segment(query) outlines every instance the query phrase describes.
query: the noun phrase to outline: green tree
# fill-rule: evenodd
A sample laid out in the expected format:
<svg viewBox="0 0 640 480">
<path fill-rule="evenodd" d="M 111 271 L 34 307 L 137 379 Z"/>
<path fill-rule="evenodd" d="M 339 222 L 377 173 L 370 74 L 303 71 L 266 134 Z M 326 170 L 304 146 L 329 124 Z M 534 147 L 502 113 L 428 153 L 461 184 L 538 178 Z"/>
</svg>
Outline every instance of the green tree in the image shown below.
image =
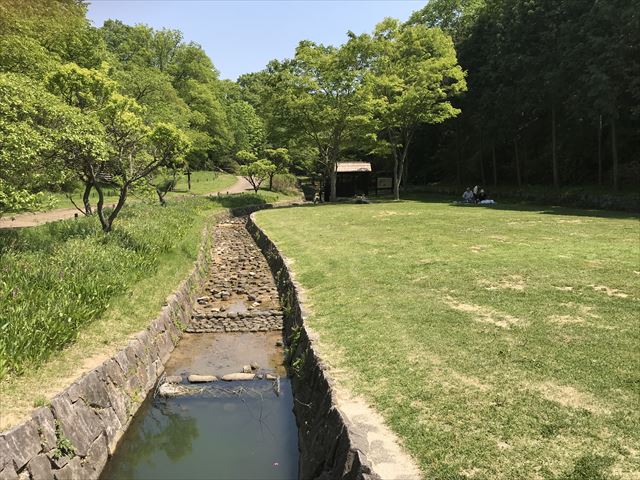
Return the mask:
<svg viewBox="0 0 640 480">
<path fill-rule="evenodd" d="M 52 55 L 34 39 L 25 36 L 15 35 L 4 35 L 0 37 L 0 72 L 8 72 L 19 73 L 34 79 L 41 80 L 56 67 L 57 63 L 56 58 Z"/>
<path fill-rule="evenodd" d="M 383 148 L 391 152 L 393 158 L 394 196 L 398 200 L 410 146 L 417 128 L 422 124 L 437 124 L 455 116 L 461 112 L 450 103 L 452 97 L 466 90 L 464 74 L 458 63 L 451 39 L 439 29 L 426 27 L 422 25 L 402 25 L 396 20 L 388 18 L 377 26 L 371 39 L 373 56 L 367 82 L 371 89 L 380 131 L 379 137 Z"/>
<path fill-rule="evenodd" d="M 280 148 L 274 149 L 268 148 L 264 150 L 264 154 L 267 160 L 271 162 L 276 167 L 269 175 L 269 191 L 273 190 L 273 179 L 276 174 L 286 173 L 291 163 L 291 160 L 288 149 L 284 148 Z"/>
<path fill-rule="evenodd" d="M 249 182 L 256 193 L 257 193 L 262 183 L 276 170 L 276 165 L 265 159 L 261 159 L 245 165 L 241 165 L 240 170 L 240 174 Z"/>
<path fill-rule="evenodd" d="M 233 138 L 232 152 L 245 151 L 257 152 L 266 141 L 265 130 L 263 121 L 256 113 L 254 109 L 249 103 L 240 100 L 232 103 L 226 107 L 229 130 Z"/>
<path fill-rule="evenodd" d="M 86 119 L 87 125 L 91 125 L 94 132 L 98 131 L 96 115 L 103 109 L 115 91 L 116 83 L 109 78 L 105 70 L 87 69 L 71 63 L 62 65 L 46 79 L 47 88 L 71 106 L 76 108 L 87 117 L 92 117 Z M 73 148 L 73 154 L 67 157 L 65 163 L 67 168 L 74 173 L 84 186 L 82 198 L 83 202 L 83 208 L 79 210 L 86 215 L 92 214 L 92 208 L 90 202 L 90 193 L 95 185 L 94 177 L 91 173 L 91 166 L 101 162 L 104 157 L 104 150 L 97 142 L 92 140 L 94 148 L 82 148 L 82 141 Z M 73 202 L 71 194 L 67 197 Z M 88 138 L 94 138 L 90 134 Z M 91 147 L 87 143 L 86 147 Z"/>
<path fill-rule="evenodd" d="M 35 82 L 19 74 L 0 73 L 0 214 L 39 207 L 43 198 L 39 193 L 47 188 L 61 185 L 68 180 L 68 171 L 65 167 L 65 157 L 73 154 L 72 150 L 88 140 L 82 134 L 87 134 L 86 123 L 78 110 L 66 105 Z"/>
<path fill-rule="evenodd" d="M 330 198 L 333 202 L 336 198 L 336 173 L 337 163 L 346 144 L 355 136 L 361 136 L 370 124 L 371 116 L 370 104 L 366 98 L 362 83 L 365 67 L 363 56 L 355 37 L 351 35 L 349 41 L 340 48 L 321 45 L 308 41 L 300 42 L 293 60 L 282 64 L 273 61 L 270 68 L 274 71 L 272 85 L 275 84 L 273 101 L 279 106 L 278 115 L 287 123 L 289 136 L 301 136 L 318 151 L 318 161 L 324 168 L 330 179 Z"/>
<path fill-rule="evenodd" d="M 90 172 L 99 197 L 97 211 L 104 232 L 110 232 L 114 222 L 126 201 L 129 190 L 137 183 L 143 181 L 161 167 L 179 167 L 188 148 L 188 142 L 184 134 L 171 124 L 158 124 L 151 129 L 145 125 L 141 115 L 141 107 L 132 99 L 115 93 L 100 114 L 100 118 L 105 128 L 109 152 L 108 161 L 98 165 L 90 164 Z M 104 208 L 104 195 L 101 182 L 106 180 L 119 189 L 119 198 L 115 207 L 108 215 Z"/>
<path fill-rule="evenodd" d="M 0 4 L 0 38 L 11 34 L 29 38 L 36 41 L 57 60 L 64 62 L 72 62 L 84 67 L 91 68 L 98 67 L 104 59 L 104 44 L 99 33 L 86 18 L 87 4 L 81 1 L 71 0 L 3 0 Z"/>
</svg>

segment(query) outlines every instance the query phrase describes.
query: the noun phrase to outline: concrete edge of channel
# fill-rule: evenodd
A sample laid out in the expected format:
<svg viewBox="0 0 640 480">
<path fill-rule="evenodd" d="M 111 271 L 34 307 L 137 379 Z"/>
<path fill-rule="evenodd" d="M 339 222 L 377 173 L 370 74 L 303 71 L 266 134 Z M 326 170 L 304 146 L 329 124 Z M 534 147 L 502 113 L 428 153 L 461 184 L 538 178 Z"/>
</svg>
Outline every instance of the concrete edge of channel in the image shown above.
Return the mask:
<svg viewBox="0 0 640 480">
<path fill-rule="evenodd" d="M 307 313 L 304 306 L 305 294 L 290 267 L 291 263 L 256 223 L 252 211 L 248 219 L 247 228 L 266 258 L 274 276 L 280 296 L 284 314 L 284 333 L 288 354 L 287 364 L 291 373 L 294 392 L 294 410 L 299 429 L 300 459 L 300 480 L 321 479 L 356 479 L 371 480 L 375 479 L 414 480 L 422 477 L 416 462 L 401 448 L 399 439 L 385 424 L 381 416 L 361 399 L 354 397 L 332 379 L 328 369 L 319 352 L 320 348 L 319 337 L 306 323 Z"/>
</svg>

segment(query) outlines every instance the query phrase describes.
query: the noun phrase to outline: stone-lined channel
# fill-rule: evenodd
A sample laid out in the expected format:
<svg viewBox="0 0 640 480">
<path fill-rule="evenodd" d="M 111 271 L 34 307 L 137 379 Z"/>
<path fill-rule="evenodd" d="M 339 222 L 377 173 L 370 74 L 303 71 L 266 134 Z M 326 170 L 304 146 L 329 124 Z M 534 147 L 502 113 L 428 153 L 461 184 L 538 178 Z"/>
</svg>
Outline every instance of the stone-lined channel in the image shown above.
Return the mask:
<svg viewBox="0 0 640 480">
<path fill-rule="evenodd" d="M 190 324 L 166 365 L 166 376 L 138 412 L 101 475 L 102 479 L 293 479 L 298 477 L 298 433 L 293 412 L 293 396 L 283 363 L 282 332 L 282 312 L 275 283 L 266 260 L 245 228 L 246 218 L 239 217 L 218 224 L 214 230 L 213 259 L 204 289 L 195 306 Z M 241 377 L 245 381 L 227 380 Z"/>
</svg>

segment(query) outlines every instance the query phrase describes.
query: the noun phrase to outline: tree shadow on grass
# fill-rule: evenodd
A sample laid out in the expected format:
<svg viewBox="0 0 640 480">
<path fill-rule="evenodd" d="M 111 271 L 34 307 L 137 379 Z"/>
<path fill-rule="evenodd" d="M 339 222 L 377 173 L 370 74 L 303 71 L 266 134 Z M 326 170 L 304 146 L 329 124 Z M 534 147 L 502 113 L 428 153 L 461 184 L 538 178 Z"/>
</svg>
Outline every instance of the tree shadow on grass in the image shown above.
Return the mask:
<svg viewBox="0 0 640 480">
<path fill-rule="evenodd" d="M 640 214 L 629 212 L 589 209 L 584 209 L 554 206 L 544 206 L 527 204 L 513 203 L 497 203 L 493 205 L 470 205 L 450 203 L 451 206 L 457 208 L 487 208 L 493 210 L 512 211 L 516 211 L 536 213 L 544 215 L 575 216 L 617 219 L 640 219 Z"/>
<path fill-rule="evenodd" d="M 403 196 L 402 200 L 427 203 L 448 204 L 453 208 L 484 208 L 492 210 L 517 211 L 536 213 L 544 215 L 552 215 L 575 216 L 618 219 L 640 219 L 640 213 L 610 210 L 586 209 L 556 206 L 542 205 L 524 202 L 505 200 L 492 205 L 481 205 L 458 203 L 459 198 L 450 195 L 427 193 L 410 193 Z M 379 197 L 374 197 L 371 203 L 393 203 L 396 201 L 391 198 Z"/>
</svg>

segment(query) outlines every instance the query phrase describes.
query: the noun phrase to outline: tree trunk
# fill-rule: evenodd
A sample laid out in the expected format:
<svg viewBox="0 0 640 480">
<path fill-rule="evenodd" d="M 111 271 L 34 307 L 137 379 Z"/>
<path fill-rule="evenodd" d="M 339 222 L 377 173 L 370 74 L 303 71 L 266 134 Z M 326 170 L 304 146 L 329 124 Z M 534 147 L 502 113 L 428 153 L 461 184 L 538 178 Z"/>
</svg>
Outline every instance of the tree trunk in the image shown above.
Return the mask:
<svg viewBox="0 0 640 480">
<path fill-rule="evenodd" d="M 409 158 L 406 158 L 403 165 L 402 181 L 402 185 L 401 185 L 403 193 L 406 189 L 408 182 L 408 177 L 409 163 Z"/>
<path fill-rule="evenodd" d="M 125 184 L 121 187 L 119 197 L 116 206 L 109 216 L 107 220 L 107 229 L 102 228 L 106 232 L 111 232 L 113 222 L 118 215 L 123 206 L 126 200 L 128 191 L 128 183 L 123 183 Z"/>
<path fill-rule="evenodd" d="M 393 161 L 394 159 L 393 170 L 393 183 L 394 199 L 399 201 L 400 197 L 400 186 L 399 184 L 401 179 L 401 175 L 399 169 L 399 162 L 397 150 L 395 145 L 392 145 Z"/>
<path fill-rule="evenodd" d="M 83 195 L 83 200 L 85 215 L 89 216 L 90 215 L 92 214 L 92 209 L 90 203 L 90 193 L 93 186 L 93 182 L 89 180 L 89 181 L 85 182 L 85 187 Z"/>
<path fill-rule="evenodd" d="M 189 192 L 191 189 L 191 173 L 190 168 L 187 168 L 187 172 L 188 188 Z"/>
<path fill-rule="evenodd" d="M 410 139 L 407 138 L 404 145 L 401 153 L 399 157 L 396 148 L 393 149 L 394 153 L 394 177 L 397 177 L 397 181 L 394 185 L 394 196 L 395 200 L 400 200 L 400 190 L 399 186 L 403 181 L 404 168 L 406 164 L 408 153 Z"/>
<path fill-rule="evenodd" d="M 494 187 L 497 187 L 498 182 L 497 171 L 497 165 L 495 147 L 495 142 L 493 142 L 492 145 L 492 154 L 493 174 L 493 179 Z"/>
<path fill-rule="evenodd" d="M 480 149 L 479 164 L 480 168 L 481 180 L 482 185 L 486 185 L 486 180 L 484 166 L 483 158 L 484 150 L 484 138 L 482 128 L 480 131 Z"/>
<path fill-rule="evenodd" d="M 330 193 L 329 201 L 334 203 L 337 199 L 337 163 L 336 159 L 333 159 L 326 162 L 329 167 L 330 187 Z"/>
<path fill-rule="evenodd" d="M 618 155 L 617 146 L 616 123 L 615 118 L 612 118 L 611 123 L 611 146 L 612 150 L 613 176 L 613 187 L 616 192 L 619 188 L 618 167 Z"/>
<path fill-rule="evenodd" d="M 98 194 L 98 200 L 97 204 L 96 209 L 103 231 L 107 232 L 107 220 L 104 215 L 104 209 L 103 211 L 104 203 L 104 196 L 101 185 L 100 187 L 96 182 L 95 187 Z"/>
<path fill-rule="evenodd" d="M 269 177 L 269 191 L 272 191 L 273 189 L 273 179 L 275 174 L 270 174 Z"/>
<path fill-rule="evenodd" d="M 518 188 L 521 188 L 522 185 L 521 172 L 520 160 L 519 155 L 517 138 L 514 138 L 514 147 L 515 159 L 516 175 Z"/>
<path fill-rule="evenodd" d="M 461 148 L 460 133 L 459 124 L 456 128 L 456 184 L 459 188 L 461 184 Z"/>
<path fill-rule="evenodd" d="M 559 175 L 557 157 L 557 151 L 556 128 L 556 109 L 555 104 L 552 104 L 551 111 L 552 149 L 552 168 L 553 180 L 554 188 L 559 189 L 560 186 Z"/>
<path fill-rule="evenodd" d="M 602 146 L 602 115 L 600 115 L 598 124 L 597 141 L 598 149 L 597 153 L 598 167 L 598 185 L 602 186 L 603 157 Z"/>
<path fill-rule="evenodd" d="M 161 206 L 166 206 L 166 203 L 164 199 L 164 194 L 165 196 L 166 192 L 163 193 L 160 188 L 156 188 L 156 192 L 158 196 L 159 200 Z"/>
</svg>

